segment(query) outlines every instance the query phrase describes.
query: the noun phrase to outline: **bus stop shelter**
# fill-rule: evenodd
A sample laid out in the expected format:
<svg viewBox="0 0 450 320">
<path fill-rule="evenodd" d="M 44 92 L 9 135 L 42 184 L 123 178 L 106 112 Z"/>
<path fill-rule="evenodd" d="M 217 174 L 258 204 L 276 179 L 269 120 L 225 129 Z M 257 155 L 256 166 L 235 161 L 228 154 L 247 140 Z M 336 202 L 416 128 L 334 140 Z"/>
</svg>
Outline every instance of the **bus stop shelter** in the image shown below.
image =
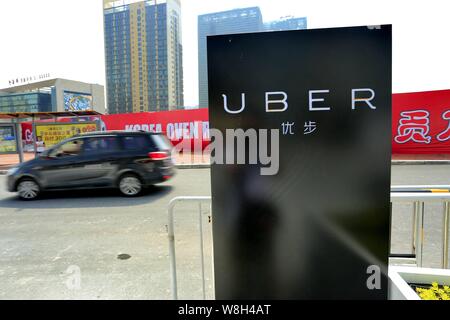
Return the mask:
<svg viewBox="0 0 450 320">
<path fill-rule="evenodd" d="M 77 118 L 89 116 L 98 116 L 103 115 L 96 111 L 85 110 L 87 111 L 76 111 L 54 112 L 28 112 L 6 113 L 0 113 L 0 128 L 4 128 L 5 132 L 14 132 L 14 134 L 16 145 L 15 151 L 10 151 L 0 152 L 0 154 L 18 154 L 20 163 L 24 162 L 24 158 L 22 142 L 22 135 L 21 124 L 24 122 L 31 122 L 34 128 L 35 122 L 53 120 L 57 123 L 59 118 Z M 36 138 L 33 133 L 33 143 L 35 152 L 36 154 Z"/>
</svg>

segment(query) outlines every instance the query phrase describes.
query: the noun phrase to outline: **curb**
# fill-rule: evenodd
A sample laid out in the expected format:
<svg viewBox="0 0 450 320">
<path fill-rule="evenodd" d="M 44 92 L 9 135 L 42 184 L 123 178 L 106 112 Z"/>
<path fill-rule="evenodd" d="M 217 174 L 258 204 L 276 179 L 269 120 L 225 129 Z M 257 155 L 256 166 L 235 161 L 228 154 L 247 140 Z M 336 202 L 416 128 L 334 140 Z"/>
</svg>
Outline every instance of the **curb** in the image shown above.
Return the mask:
<svg viewBox="0 0 450 320">
<path fill-rule="evenodd" d="M 178 169 L 199 169 L 210 168 L 210 164 L 199 163 L 197 164 L 177 164 L 174 166 Z"/>
<path fill-rule="evenodd" d="M 393 165 L 448 165 L 450 164 L 450 160 L 394 160 L 390 163 Z M 211 167 L 211 164 L 198 163 L 196 164 L 179 164 L 175 165 L 176 168 L 181 170 L 186 169 L 206 169 Z M 6 175 L 7 171 L 8 170 L 0 170 L 0 175 Z"/>
<path fill-rule="evenodd" d="M 391 164 L 394 165 L 440 165 L 450 164 L 450 160 L 392 160 Z"/>
</svg>

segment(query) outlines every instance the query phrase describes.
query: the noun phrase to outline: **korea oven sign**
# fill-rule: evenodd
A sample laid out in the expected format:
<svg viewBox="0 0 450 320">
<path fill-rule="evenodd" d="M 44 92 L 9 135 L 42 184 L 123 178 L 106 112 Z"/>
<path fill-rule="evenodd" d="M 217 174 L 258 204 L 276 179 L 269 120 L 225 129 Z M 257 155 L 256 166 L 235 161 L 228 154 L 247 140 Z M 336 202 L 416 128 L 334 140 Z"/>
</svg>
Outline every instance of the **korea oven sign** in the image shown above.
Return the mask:
<svg viewBox="0 0 450 320">
<path fill-rule="evenodd" d="M 208 38 L 208 60 L 210 136 L 215 281 L 216 299 L 387 299 L 387 273 L 389 246 L 391 141 L 391 25 L 373 26 L 213 36 Z"/>
</svg>

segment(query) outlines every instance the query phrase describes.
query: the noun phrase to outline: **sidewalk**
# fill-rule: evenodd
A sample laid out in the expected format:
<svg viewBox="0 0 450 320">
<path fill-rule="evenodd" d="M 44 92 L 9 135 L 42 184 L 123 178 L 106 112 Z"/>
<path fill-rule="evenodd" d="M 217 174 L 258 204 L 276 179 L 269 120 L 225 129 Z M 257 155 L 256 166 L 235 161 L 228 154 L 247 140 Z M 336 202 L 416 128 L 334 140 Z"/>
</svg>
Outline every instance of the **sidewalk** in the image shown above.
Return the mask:
<svg viewBox="0 0 450 320">
<path fill-rule="evenodd" d="M 19 163 L 19 155 L 17 154 L 1 154 L 0 157 L 0 170 L 7 170 L 12 167 Z M 30 160 L 34 158 L 34 153 L 24 153 L 24 161 Z"/>
</svg>

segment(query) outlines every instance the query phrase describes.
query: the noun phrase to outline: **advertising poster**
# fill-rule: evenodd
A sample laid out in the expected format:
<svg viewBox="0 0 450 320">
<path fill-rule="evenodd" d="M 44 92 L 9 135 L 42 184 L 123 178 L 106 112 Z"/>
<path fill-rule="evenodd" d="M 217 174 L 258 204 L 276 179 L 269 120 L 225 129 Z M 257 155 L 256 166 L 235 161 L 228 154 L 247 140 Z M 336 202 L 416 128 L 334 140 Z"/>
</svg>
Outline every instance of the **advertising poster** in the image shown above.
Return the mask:
<svg viewBox="0 0 450 320">
<path fill-rule="evenodd" d="M 198 144 L 204 148 L 209 144 L 209 128 L 208 109 L 203 108 L 201 109 L 165 111 L 157 112 L 129 113 L 125 114 L 101 115 L 105 130 L 145 131 L 154 132 L 163 132 L 171 141 L 174 146 L 181 142 L 187 142 L 193 147 Z"/>
<path fill-rule="evenodd" d="M 71 92 L 65 91 L 64 94 L 64 110 L 67 111 L 80 111 L 93 110 L 92 99 L 92 95 L 88 94 Z"/>
<path fill-rule="evenodd" d="M 392 117 L 393 121 L 392 125 L 393 151 L 394 154 L 450 154 L 450 90 L 437 90 L 433 91 L 402 93 L 393 95 L 393 112 Z"/>
<path fill-rule="evenodd" d="M 224 35 L 208 37 L 209 112 L 211 144 L 211 165 L 215 294 L 217 299 L 387 299 L 388 288 L 387 273 L 390 238 L 391 98 L 391 66 L 392 60 L 391 25 Z"/>
<path fill-rule="evenodd" d="M 71 137 L 77 134 L 95 131 L 97 131 L 98 127 L 97 123 L 93 122 L 85 122 L 81 123 L 35 123 L 34 129 L 36 140 L 36 148 L 37 152 L 41 152 L 49 148 L 63 140 Z"/>
<path fill-rule="evenodd" d="M 16 153 L 17 151 L 17 142 L 16 138 L 15 129 L 13 125 L 0 125 L 0 154 Z"/>
</svg>

